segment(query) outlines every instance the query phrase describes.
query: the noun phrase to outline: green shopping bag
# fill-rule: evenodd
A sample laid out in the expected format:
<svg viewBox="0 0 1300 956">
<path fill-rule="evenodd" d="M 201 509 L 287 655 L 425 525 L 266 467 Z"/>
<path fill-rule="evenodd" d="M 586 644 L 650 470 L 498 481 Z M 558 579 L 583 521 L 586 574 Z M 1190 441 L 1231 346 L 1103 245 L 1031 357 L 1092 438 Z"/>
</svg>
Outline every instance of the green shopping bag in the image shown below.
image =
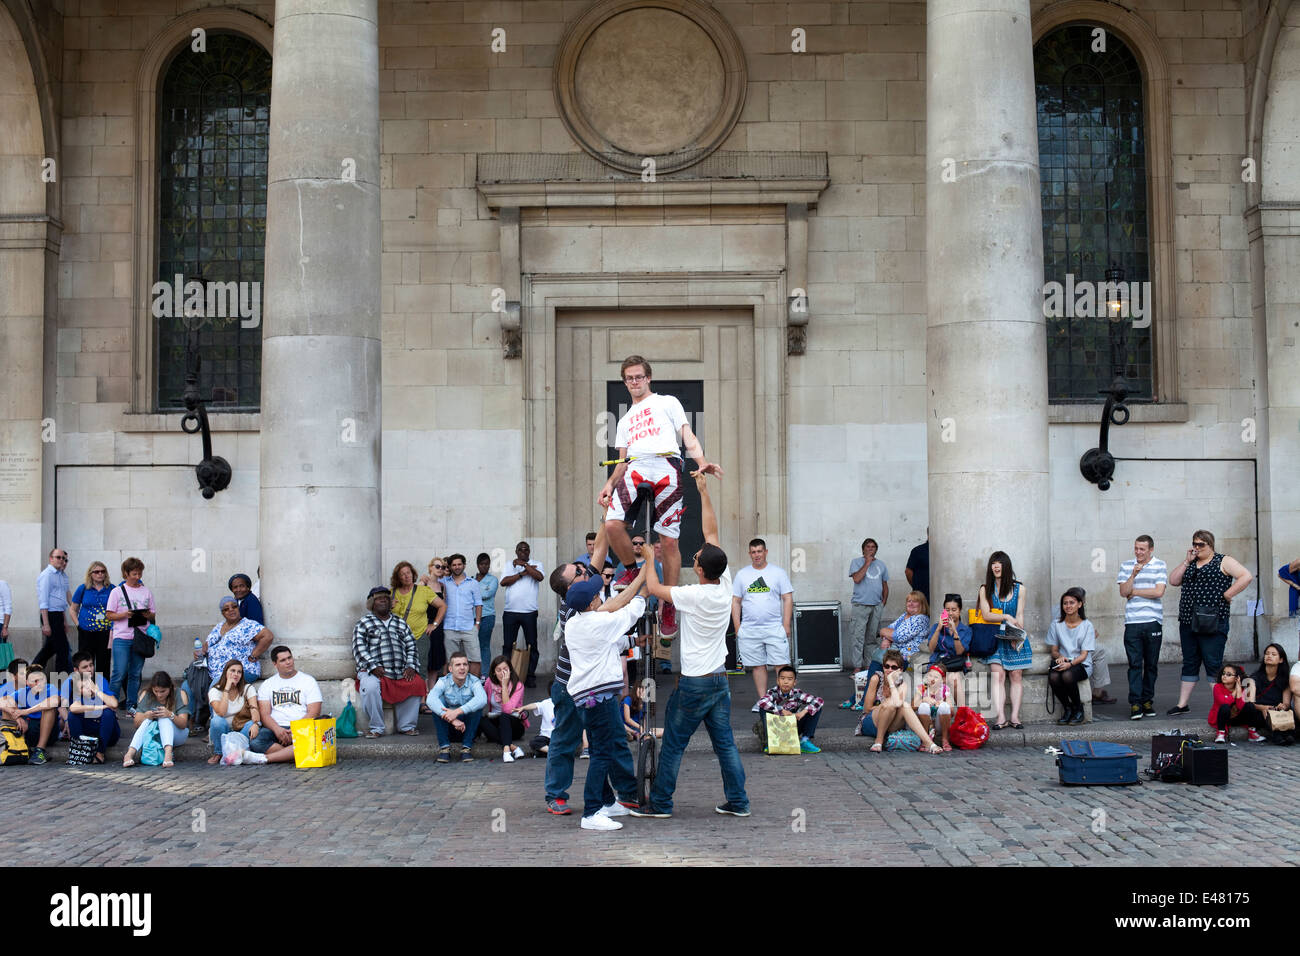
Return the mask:
<svg viewBox="0 0 1300 956">
<path fill-rule="evenodd" d="M 342 738 L 355 738 L 359 736 L 356 726 L 356 712 L 352 702 L 348 701 L 336 721 L 336 736 Z"/>
</svg>

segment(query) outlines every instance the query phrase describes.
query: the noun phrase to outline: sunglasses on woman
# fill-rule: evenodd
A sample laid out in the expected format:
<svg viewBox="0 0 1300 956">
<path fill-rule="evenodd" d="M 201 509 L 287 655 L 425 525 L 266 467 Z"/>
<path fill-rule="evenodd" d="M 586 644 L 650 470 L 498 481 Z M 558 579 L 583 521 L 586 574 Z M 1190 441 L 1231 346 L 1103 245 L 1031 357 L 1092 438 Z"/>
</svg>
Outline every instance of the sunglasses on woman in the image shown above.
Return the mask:
<svg viewBox="0 0 1300 956">
<path fill-rule="evenodd" d="M 890 664 L 891 665 L 883 665 L 883 670 L 898 670 L 902 669 L 897 665 L 894 665 Z"/>
</svg>

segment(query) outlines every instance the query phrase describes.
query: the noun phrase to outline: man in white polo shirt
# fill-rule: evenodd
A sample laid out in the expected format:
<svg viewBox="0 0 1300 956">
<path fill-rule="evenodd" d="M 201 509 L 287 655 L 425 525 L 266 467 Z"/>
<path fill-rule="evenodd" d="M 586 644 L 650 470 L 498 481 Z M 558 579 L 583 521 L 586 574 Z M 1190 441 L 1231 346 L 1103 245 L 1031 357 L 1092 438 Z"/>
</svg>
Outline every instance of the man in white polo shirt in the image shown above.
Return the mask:
<svg viewBox="0 0 1300 956">
<path fill-rule="evenodd" d="M 705 725 L 721 770 L 726 801 L 714 808 L 717 813 L 743 817 L 751 815 L 745 787 L 745 775 L 734 740 L 730 720 L 731 697 L 725 672 L 726 636 L 732 605 L 732 580 L 725 552 L 718 546 L 718 527 L 703 471 L 693 473 L 699 491 L 705 543 L 694 557 L 693 568 L 700 584 L 670 588 L 660 583 L 652 561 L 646 561 L 647 589 L 654 596 L 674 602 L 680 614 L 680 680 L 666 707 L 662 750 L 648 805 L 631 811 L 634 816 L 664 818 L 672 816 L 672 801 L 684 748 L 702 721 Z"/>
<path fill-rule="evenodd" d="M 511 573 L 502 576 L 499 583 L 505 594 L 503 613 L 503 656 L 509 658 L 521 628 L 530 653 L 525 683 L 528 688 L 535 688 L 535 673 L 539 657 L 537 632 L 539 583 L 544 578 L 544 569 L 541 563 L 531 560 L 529 543 L 521 541 L 516 545 L 516 555 L 510 569 Z"/>
<path fill-rule="evenodd" d="M 1162 598 L 1168 582 L 1167 564 L 1153 555 L 1154 543 L 1152 537 L 1144 534 L 1135 539 L 1134 552 L 1135 558 L 1122 564 L 1117 577 L 1120 595 L 1126 599 L 1124 642 L 1128 665 L 1130 720 L 1156 716 L 1153 700 L 1163 633 L 1163 615 Z"/>
<path fill-rule="evenodd" d="M 750 566 L 739 571 L 734 578 L 732 619 L 736 630 L 738 655 L 743 665 L 750 668 L 759 700 L 767 693 L 767 666 L 771 665 L 774 669 L 791 663 L 789 640 L 793 614 L 793 588 L 783 568 L 767 563 L 767 548 L 762 538 L 754 538 L 749 544 Z M 752 710 L 757 713 L 759 708 L 756 702 Z"/>
</svg>

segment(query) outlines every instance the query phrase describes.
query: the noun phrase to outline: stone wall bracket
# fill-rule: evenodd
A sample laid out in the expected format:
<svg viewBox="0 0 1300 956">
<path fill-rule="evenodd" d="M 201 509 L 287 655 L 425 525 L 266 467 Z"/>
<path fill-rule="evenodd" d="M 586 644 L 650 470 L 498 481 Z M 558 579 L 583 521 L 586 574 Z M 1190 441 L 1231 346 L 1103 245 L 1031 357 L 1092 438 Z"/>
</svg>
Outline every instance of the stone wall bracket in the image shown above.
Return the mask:
<svg viewBox="0 0 1300 956">
<path fill-rule="evenodd" d="M 1108 490 L 1115 472 L 1115 460 L 1108 450 L 1108 434 L 1111 423 L 1121 426 L 1127 423 L 1130 417 L 1130 411 L 1124 402 L 1128 392 L 1128 386 L 1122 377 L 1118 377 L 1103 394 L 1107 396 L 1100 425 L 1099 446 L 1085 452 L 1080 461 L 1080 471 L 1085 479 L 1097 485 L 1100 491 Z"/>
</svg>

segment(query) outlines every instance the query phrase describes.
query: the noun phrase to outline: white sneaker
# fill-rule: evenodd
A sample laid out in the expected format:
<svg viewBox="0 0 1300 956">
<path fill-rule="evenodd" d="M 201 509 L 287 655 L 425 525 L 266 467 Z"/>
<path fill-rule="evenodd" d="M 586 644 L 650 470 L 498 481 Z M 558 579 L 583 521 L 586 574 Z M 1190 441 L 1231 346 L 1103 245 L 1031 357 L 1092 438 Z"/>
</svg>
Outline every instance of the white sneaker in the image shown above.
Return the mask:
<svg viewBox="0 0 1300 956">
<path fill-rule="evenodd" d="M 511 752 L 504 752 L 502 758 L 504 763 L 514 762 L 515 758 Z"/>
<path fill-rule="evenodd" d="M 242 762 L 245 764 L 266 764 L 268 761 L 265 754 L 256 753 L 250 750 L 243 751 L 243 758 Z"/>
<path fill-rule="evenodd" d="M 605 806 L 598 812 L 608 817 L 617 817 L 630 814 L 630 810 L 616 801 L 615 802 Z"/>
<path fill-rule="evenodd" d="M 759 713 L 761 709 L 758 702 L 756 702 L 751 709 L 751 712 L 755 713 Z"/>
<path fill-rule="evenodd" d="M 581 819 L 580 827 L 583 829 L 603 831 L 611 831 L 623 828 L 623 824 L 604 815 L 603 812 L 598 812 L 590 816 L 586 816 Z"/>
<path fill-rule="evenodd" d="M 515 759 L 521 759 L 525 757 L 525 753 L 522 748 L 514 745 L 512 752 Z"/>
</svg>

